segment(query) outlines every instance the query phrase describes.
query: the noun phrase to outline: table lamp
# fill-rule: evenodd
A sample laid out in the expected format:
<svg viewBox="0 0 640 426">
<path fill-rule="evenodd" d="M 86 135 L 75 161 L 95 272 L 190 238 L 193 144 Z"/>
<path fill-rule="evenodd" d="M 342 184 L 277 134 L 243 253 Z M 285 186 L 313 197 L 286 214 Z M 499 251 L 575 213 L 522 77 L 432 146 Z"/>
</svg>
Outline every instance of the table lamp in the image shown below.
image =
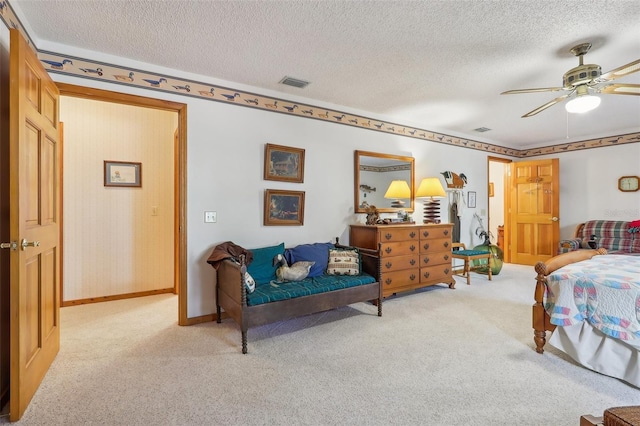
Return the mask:
<svg viewBox="0 0 640 426">
<path fill-rule="evenodd" d="M 391 205 L 391 207 L 396 208 L 404 208 L 405 202 L 400 199 L 411 199 L 411 190 L 407 182 L 403 180 L 393 180 L 391 183 L 384 196 L 384 198 L 394 200 Z"/>
<path fill-rule="evenodd" d="M 439 204 L 440 200 L 436 198 L 446 197 L 446 193 L 438 177 L 434 177 L 430 178 L 424 178 L 421 182 L 416 193 L 416 198 L 429 198 L 424 203 L 424 218 L 423 223 L 440 223 L 439 212 L 440 208 Z"/>
</svg>

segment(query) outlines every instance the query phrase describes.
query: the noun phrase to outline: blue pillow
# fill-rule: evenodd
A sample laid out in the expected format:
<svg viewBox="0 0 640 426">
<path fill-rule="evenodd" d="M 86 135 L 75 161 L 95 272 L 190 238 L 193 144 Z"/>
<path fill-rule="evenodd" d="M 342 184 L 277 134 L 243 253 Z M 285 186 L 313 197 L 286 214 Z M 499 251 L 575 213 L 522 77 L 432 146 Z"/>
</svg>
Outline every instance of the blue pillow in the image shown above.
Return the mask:
<svg viewBox="0 0 640 426">
<path fill-rule="evenodd" d="M 290 266 L 299 261 L 312 261 L 316 263 L 311 268 L 308 277 L 314 277 L 323 275 L 327 267 L 329 258 L 329 249 L 336 247 L 331 243 L 315 243 L 311 244 L 304 244 L 285 250 L 285 258 Z"/>
<path fill-rule="evenodd" d="M 273 258 L 278 254 L 284 254 L 284 242 L 278 245 L 250 250 L 253 255 L 253 260 L 247 267 L 247 271 L 254 279 L 257 285 L 269 283 L 272 280 L 276 280 L 276 270 L 280 265 L 273 265 Z"/>
</svg>

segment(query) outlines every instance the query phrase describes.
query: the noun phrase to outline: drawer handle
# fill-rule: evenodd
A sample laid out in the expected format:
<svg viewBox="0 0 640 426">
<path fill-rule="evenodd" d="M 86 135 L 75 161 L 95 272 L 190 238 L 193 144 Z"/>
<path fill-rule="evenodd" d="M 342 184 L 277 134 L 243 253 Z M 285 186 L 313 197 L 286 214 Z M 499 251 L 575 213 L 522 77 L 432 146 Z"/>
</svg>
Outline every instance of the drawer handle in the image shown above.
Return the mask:
<svg viewBox="0 0 640 426">
<path fill-rule="evenodd" d="M 410 276 L 410 280 L 412 281 L 416 279 L 416 278 L 415 274 L 411 274 Z"/>
<path fill-rule="evenodd" d="M 449 258 L 448 254 L 444 256 L 444 260 L 448 260 Z"/>
<path fill-rule="evenodd" d="M 423 246 L 424 249 L 427 250 L 429 249 L 430 245 L 429 243 L 425 243 Z"/>
<path fill-rule="evenodd" d="M 444 272 L 446 273 L 444 274 L 448 274 L 449 272 L 449 268 L 445 268 Z"/>
<path fill-rule="evenodd" d="M 429 236 L 429 232 L 427 231 L 423 231 L 423 235 L 424 237 L 428 237 Z"/>
<path fill-rule="evenodd" d="M 445 249 L 447 247 L 449 247 L 449 242 L 445 242 L 444 245 Z"/>
<path fill-rule="evenodd" d="M 393 234 L 388 233 L 386 235 L 385 233 L 385 237 L 387 240 L 391 239 L 392 235 Z"/>
<path fill-rule="evenodd" d="M 449 231 L 448 230 L 444 230 L 444 234 L 445 236 L 449 234 Z"/>
<path fill-rule="evenodd" d="M 413 245 L 411 245 L 410 248 L 411 251 L 415 251 L 416 247 Z"/>
<path fill-rule="evenodd" d="M 385 281 L 386 284 L 389 285 L 391 284 L 392 280 L 393 279 L 387 278 Z"/>
<path fill-rule="evenodd" d="M 428 278 L 430 275 L 431 274 L 427 271 L 422 275 L 426 278 Z"/>
<path fill-rule="evenodd" d="M 388 246 L 385 250 L 386 253 L 389 254 L 391 253 L 392 249 L 389 247 Z"/>
<path fill-rule="evenodd" d="M 411 239 L 412 238 L 415 238 L 415 234 L 416 236 L 415 232 L 412 231 L 410 234 Z"/>
<path fill-rule="evenodd" d="M 415 259 L 411 259 L 409 263 L 411 264 L 409 265 L 413 265 L 411 266 L 415 265 L 416 262 Z"/>
<path fill-rule="evenodd" d="M 391 268 L 392 267 L 392 263 L 391 262 L 387 262 L 385 265 L 387 269 Z"/>
<path fill-rule="evenodd" d="M 430 259 L 431 258 L 425 257 L 423 260 L 424 263 L 427 264 L 429 263 Z"/>
</svg>

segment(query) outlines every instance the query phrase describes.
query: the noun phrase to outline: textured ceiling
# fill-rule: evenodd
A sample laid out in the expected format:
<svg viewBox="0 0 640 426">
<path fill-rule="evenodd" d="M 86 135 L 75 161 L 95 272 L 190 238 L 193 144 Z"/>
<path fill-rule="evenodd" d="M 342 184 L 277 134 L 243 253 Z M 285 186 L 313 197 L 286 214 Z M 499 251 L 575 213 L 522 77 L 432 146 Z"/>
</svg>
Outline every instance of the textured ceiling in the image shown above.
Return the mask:
<svg viewBox="0 0 640 426">
<path fill-rule="evenodd" d="M 640 58 L 640 2 L 636 0 L 601 1 L 533 0 L 524 1 L 436 0 L 414 1 L 221 1 L 9 0 L 39 49 L 64 53 L 68 45 L 234 82 L 282 93 L 281 97 L 298 96 L 364 111 L 411 126 L 520 149 L 640 131 L 640 96 L 602 95 L 601 107 L 583 115 L 567 114 L 562 103 L 554 106 L 529 119 L 520 116 L 559 96 L 551 92 L 500 96 L 504 90 L 538 87 L 562 86 L 562 74 L 579 63 L 568 49 L 584 41 L 594 44 L 584 61 L 601 65 L 603 73 Z M 312 82 L 304 90 L 278 84 L 285 75 Z M 640 84 L 640 71 L 616 81 Z M 473 131 L 481 126 L 492 130 L 482 133 Z"/>
</svg>

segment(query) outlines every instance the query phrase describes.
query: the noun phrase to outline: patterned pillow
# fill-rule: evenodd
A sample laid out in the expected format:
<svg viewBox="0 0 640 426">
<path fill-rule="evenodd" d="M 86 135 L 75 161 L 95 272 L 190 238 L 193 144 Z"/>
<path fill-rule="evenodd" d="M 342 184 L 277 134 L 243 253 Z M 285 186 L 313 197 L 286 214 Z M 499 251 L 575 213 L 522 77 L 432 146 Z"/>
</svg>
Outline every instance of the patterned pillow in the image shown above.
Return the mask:
<svg viewBox="0 0 640 426">
<path fill-rule="evenodd" d="M 247 293 L 253 293 L 256 284 L 255 281 L 248 272 L 245 272 L 244 277 L 244 285 L 245 283 Z"/>
<path fill-rule="evenodd" d="M 330 275 L 360 275 L 361 271 L 361 262 L 359 250 L 354 248 L 350 249 L 343 249 L 335 248 L 329 250 L 329 259 L 326 273 Z"/>
</svg>

